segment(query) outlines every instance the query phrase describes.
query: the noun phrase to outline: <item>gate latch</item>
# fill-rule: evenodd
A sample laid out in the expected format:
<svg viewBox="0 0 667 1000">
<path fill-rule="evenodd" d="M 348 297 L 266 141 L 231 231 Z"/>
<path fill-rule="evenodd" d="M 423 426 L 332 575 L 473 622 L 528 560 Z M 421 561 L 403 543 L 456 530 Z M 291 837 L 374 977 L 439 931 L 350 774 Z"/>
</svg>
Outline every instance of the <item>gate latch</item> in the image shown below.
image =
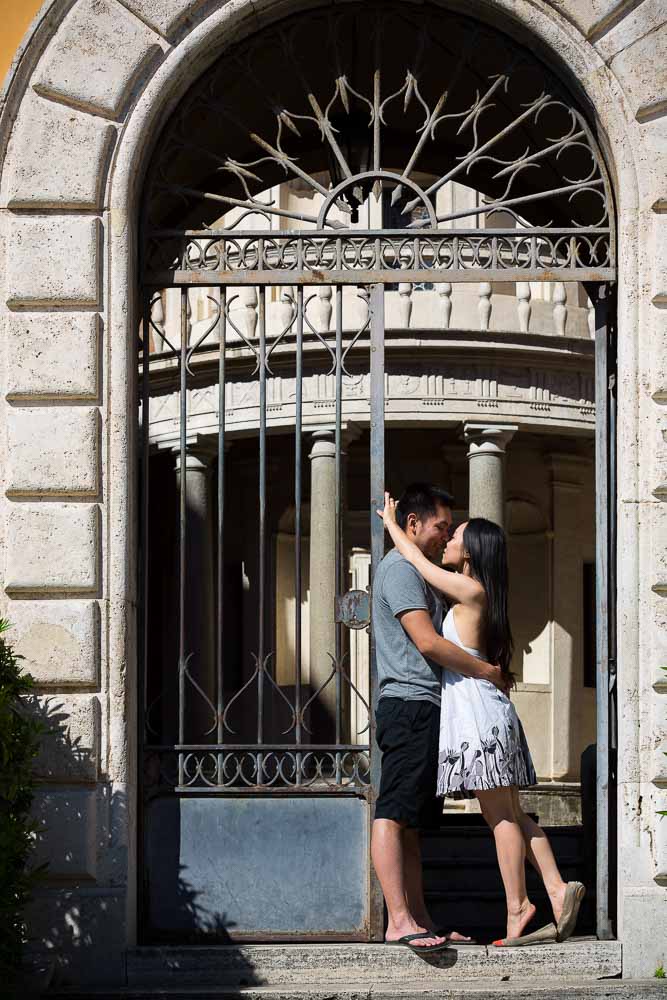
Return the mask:
<svg viewBox="0 0 667 1000">
<path fill-rule="evenodd" d="M 370 623 L 370 594 L 366 591 L 353 589 L 342 595 L 337 595 L 335 603 L 335 622 L 344 624 L 348 629 L 359 629 L 367 627 Z"/>
</svg>

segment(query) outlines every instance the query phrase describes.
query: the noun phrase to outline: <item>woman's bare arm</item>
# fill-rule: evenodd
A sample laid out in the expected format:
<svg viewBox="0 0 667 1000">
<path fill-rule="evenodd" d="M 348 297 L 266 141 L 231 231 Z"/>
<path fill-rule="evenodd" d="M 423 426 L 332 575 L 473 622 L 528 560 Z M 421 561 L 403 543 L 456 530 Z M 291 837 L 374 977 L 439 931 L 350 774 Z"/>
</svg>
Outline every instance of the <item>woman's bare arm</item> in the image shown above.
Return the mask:
<svg viewBox="0 0 667 1000">
<path fill-rule="evenodd" d="M 384 511 L 376 511 L 383 519 L 384 525 L 399 552 L 417 569 L 426 581 L 445 595 L 449 600 L 464 604 L 473 605 L 478 604 L 484 597 L 484 590 L 477 581 L 461 574 L 442 569 L 426 558 L 416 544 L 411 541 L 396 522 L 396 502 L 386 491 Z"/>
</svg>

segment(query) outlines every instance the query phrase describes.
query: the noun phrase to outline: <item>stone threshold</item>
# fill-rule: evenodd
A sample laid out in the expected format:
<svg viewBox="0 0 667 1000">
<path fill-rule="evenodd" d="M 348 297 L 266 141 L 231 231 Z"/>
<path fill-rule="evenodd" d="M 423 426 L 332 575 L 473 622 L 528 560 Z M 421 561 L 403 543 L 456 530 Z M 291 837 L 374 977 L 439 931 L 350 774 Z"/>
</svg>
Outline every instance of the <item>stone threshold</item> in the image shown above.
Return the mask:
<svg viewBox="0 0 667 1000">
<path fill-rule="evenodd" d="M 665 1000 L 665 984 L 659 980 L 614 980 L 590 981 L 567 979 L 524 979 L 508 982 L 503 979 L 477 979 L 444 984 L 405 983 L 395 986 L 363 986 L 352 983 L 332 985 L 319 984 L 285 987 L 198 988 L 174 989 L 169 988 L 101 990 L 63 990 L 47 993 L 47 1000 L 62 1000 L 89 997 L 93 1000 L 204 1000 L 496 1000 L 503 997 L 519 1000 L 612 1000 Z"/>
<path fill-rule="evenodd" d="M 440 953 L 422 957 L 405 948 L 363 943 L 329 944 L 274 944 L 174 947 L 142 947 L 127 953 L 127 986 L 134 989 L 148 988 L 175 989 L 194 987 L 300 987 L 322 984 L 333 991 L 341 984 L 354 984 L 360 989 L 395 989 L 404 984 L 453 989 L 457 982 L 479 979 L 509 983 L 518 980 L 546 981 L 561 977 L 567 969 L 567 978 L 593 982 L 620 976 L 622 971 L 622 947 L 619 941 L 599 941 L 594 938 L 576 938 L 562 944 L 531 946 L 512 949 L 500 949 L 484 945 L 451 947 Z"/>
</svg>

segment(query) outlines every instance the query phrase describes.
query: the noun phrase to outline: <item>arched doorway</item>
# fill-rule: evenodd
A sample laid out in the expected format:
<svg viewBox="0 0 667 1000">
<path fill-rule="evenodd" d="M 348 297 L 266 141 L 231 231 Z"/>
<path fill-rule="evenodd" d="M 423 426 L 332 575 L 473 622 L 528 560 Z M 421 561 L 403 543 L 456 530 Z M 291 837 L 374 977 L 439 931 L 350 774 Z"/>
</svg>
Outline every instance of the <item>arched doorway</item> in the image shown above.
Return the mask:
<svg viewBox="0 0 667 1000">
<path fill-rule="evenodd" d="M 353 4 L 286 20 L 233 48 L 186 95 L 158 140 L 147 182 L 143 221 L 142 431 L 143 435 L 144 831 L 147 927 L 164 934 L 210 933 L 220 936 L 374 939 L 382 935 L 382 907 L 368 865 L 368 835 L 378 763 L 372 740 L 373 656 L 355 648 L 368 622 L 366 583 L 383 552 L 382 526 L 372 517 L 385 484 L 385 419 L 390 371 L 385 358 L 389 310 L 408 318 L 422 292 L 437 296 L 441 326 L 448 329 L 460 286 L 477 285 L 481 330 L 487 330 L 495 282 L 516 286 L 520 321 L 531 308 L 531 283 L 580 283 L 589 289 L 596 335 L 598 482 L 598 740 L 600 851 L 605 850 L 608 637 L 606 633 L 608 450 L 608 287 L 615 277 L 613 207 L 604 165 L 587 120 L 562 85 L 534 55 L 494 29 L 429 6 Z M 176 399 L 178 497 L 166 538 L 151 520 L 151 504 L 170 502 L 150 489 L 149 453 L 174 451 L 173 433 L 151 438 L 151 415 Z M 345 512 L 345 452 L 357 439 L 369 469 L 365 520 L 350 547 Z M 293 442 L 290 459 L 271 464 L 273 441 L 288 428 Z M 606 919 L 605 858 L 598 857 L 599 933 Z M 231 905 L 254 870 L 262 883 L 240 908 Z M 359 550 L 351 588 L 343 555 Z M 560 287 L 554 296 L 554 315 L 566 307 Z M 329 899 L 326 925 L 316 901 Z M 303 589 L 306 578 L 310 589 L 305 623 Z M 161 927 L 152 918 L 157 909 L 168 917 Z M 215 412 L 215 434 L 202 412 Z M 166 541 L 158 568 L 152 555 Z M 157 638 L 156 607 L 165 623 Z M 230 445 L 241 458 L 230 465 Z"/>
</svg>

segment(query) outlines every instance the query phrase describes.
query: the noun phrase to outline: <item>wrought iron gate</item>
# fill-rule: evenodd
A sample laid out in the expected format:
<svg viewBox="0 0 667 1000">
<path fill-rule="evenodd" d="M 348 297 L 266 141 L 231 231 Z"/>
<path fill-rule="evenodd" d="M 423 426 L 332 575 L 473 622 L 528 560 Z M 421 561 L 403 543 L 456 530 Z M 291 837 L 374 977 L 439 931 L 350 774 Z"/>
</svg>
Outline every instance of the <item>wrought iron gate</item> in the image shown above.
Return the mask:
<svg viewBox="0 0 667 1000">
<path fill-rule="evenodd" d="M 354 429 L 370 468 L 366 533 L 372 572 L 384 552 L 382 524 L 373 514 L 384 489 L 384 293 L 395 282 L 587 281 L 594 301 L 615 277 L 613 206 L 605 168 L 590 127 L 560 83 L 528 52 L 494 30 L 431 7 L 365 3 L 331 8 L 309 14 L 312 33 L 329 55 L 318 59 L 295 44 L 303 19 L 285 21 L 221 59 L 186 96 L 160 137 L 149 174 L 142 230 L 143 311 L 141 340 L 142 512 L 141 546 L 143 927 L 146 938 L 377 939 L 382 936 L 382 907 L 369 862 L 369 833 L 379 762 L 373 743 L 374 672 L 361 654 L 370 611 L 366 585 L 348 588 L 343 516 L 345 444 Z M 178 498 L 174 507 L 148 457 L 172 454 L 174 442 L 150 436 L 152 415 L 176 401 Z M 313 471 L 320 452 L 304 450 L 307 432 L 314 431 L 334 468 L 329 515 L 317 520 L 313 504 Z M 287 543 L 268 502 L 270 481 L 291 489 Z M 320 587 L 318 619 L 305 645 L 301 597 L 305 580 Z M 284 205 L 274 191 L 285 177 L 315 202 L 314 212 Z M 463 210 L 446 204 L 447 186 L 461 181 L 482 194 Z M 306 531 L 326 524 L 315 540 L 332 559 L 306 568 Z M 281 54 L 280 97 L 261 77 L 269 50 Z M 276 619 L 277 576 L 289 579 L 290 621 Z M 361 37 L 374 37 L 369 66 L 344 65 Z M 241 114 L 225 90 L 242 76 L 251 96 Z M 598 555 L 599 613 L 608 608 L 607 556 Z M 210 509 L 188 490 L 208 475 L 216 477 Z M 599 497 L 598 551 L 607 553 L 607 493 Z M 597 307 L 598 372 L 608 343 L 603 306 Z M 606 684 L 610 655 L 603 621 L 598 657 L 598 675 Z M 289 425 L 290 457 L 271 465 L 276 439 Z M 608 934 L 606 882 L 598 890 L 599 933 Z M 216 431 L 202 431 L 199 403 L 206 396 Z M 173 544 L 178 566 L 147 556 Z M 401 62 L 387 41 L 392 37 L 415 49 Z M 315 309 L 333 310 L 331 329 L 313 319 Z M 606 754 L 607 711 L 600 710 L 601 746 Z M 212 544 L 202 541 L 202 523 L 213 517 Z M 608 440 L 606 409 L 602 409 L 598 446 Z M 171 579 L 175 585 L 173 610 L 154 594 L 168 594 Z M 209 305 L 195 317 L 189 290 Z M 606 785 L 598 809 L 602 830 L 608 802 Z M 253 558 L 238 561 L 240 537 Z"/>
</svg>

